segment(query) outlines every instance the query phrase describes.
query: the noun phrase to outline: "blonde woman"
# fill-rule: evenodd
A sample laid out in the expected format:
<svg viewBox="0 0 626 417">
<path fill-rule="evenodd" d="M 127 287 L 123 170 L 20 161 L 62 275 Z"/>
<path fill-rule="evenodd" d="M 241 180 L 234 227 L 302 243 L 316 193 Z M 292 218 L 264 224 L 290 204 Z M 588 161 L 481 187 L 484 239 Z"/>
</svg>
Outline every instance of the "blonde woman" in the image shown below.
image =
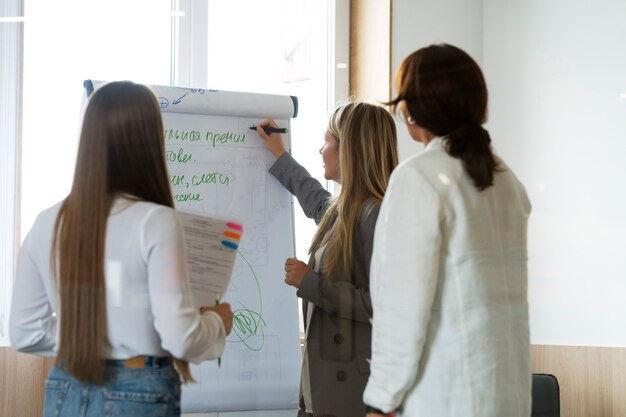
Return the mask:
<svg viewBox="0 0 626 417">
<path fill-rule="evenodd" d="M 10 318 L 11 345 L 18 351 L 57 356 L 56 362 L 46 381 L 44 416 L 180 416 L 180 373 L 184 382 L 192 381 L 187 361 L 196 363 L 218 357 L 224 349 L 226 335 L 230 332 L 233 316 L 228 304 L 201 309 L 203 314 L 194 306 L 186 273 L 182 227 L 174 211 L 164 154 L 163 124 L 156 97 L 147 87 L 129 82 L 115 82 L 103 86 L 92 95 L 85 113 L 72 189 L 65 200 L 39 214 L 20 250 Z"/>
<path fill-rule="evenodd" d="M 285 283 L 297 288 L 297 295 L 302 298 L 306 335 L 301 382 L 300 416 L 362 417 L 366 413 L 362 397 L 369 372 L 372 310 L 369 289 L 369 267 L 372 250 L 373 235 L 379 209 L 391 172 L 398 163 L 396 130 L 393 118 L 384 108 L 366 103 L 351 103 L 338 107 L 332 114 L 320 153 L 324 162 L 325 178 L 342 184 L 339 195 L 335 198 L 288 154 L 280 134 L 267 135 L 261 127 L 276 126 L 272 120 L 261 123 L 257 131 L 277 160 L 270 169 L 270 173 L 297 198 L 306 215 L 320 224 L 310 248 L 310 258 L 308 264 L 291 257 L 285 261 Z"/>
</svg>

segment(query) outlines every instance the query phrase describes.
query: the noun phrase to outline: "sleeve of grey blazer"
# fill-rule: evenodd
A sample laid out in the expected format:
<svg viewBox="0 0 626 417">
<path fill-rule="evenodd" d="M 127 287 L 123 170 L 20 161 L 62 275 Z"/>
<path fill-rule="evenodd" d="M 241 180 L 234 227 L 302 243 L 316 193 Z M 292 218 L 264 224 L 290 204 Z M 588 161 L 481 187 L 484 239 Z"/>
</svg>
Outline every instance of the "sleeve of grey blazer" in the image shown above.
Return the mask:
<svg viewBox="0 0 626 417">
<path fill-rule="evenodd" d="M 374 230 L 380 206 L 378 203 L 368 210 L 364 210 L 359 222 L 356 239 L 353 243 L 354 247 L 352 266 L 353 270 L 351 280 L 332 280 L 323 278 L 317 273 L 311 270 L 306 273 L 296 294 L 302 298 L 310 301 L 330 314 L 346 319 L 368 323 L 372 315 L 372 307 L 369 286 L 369 271 L 373 245 Z"/>
<path fill-rule="evenodd" d="M 311 270 L 306 273 L 297 294 L 300 297 L 308 300 L 332 314 L 344 318 L 368 323 L 372 315 L 371 299 L 369 289 L 369 268 L 373 246 L 373 237 L 380 204 L 376 204 L 362 214 L 354 244 L 353 276 L 351 280 L 332 281 Z M 275 162 L 269 171 L 286 189 L 296 196 L 305 214 L 319 223 L 328 208 L 331 194 L 314 178 L 288 153 L 284 153 Z M 357 287 L 354 283 L 361 283 Z"/>
<path fill-rule="evenodd" d="M 294 159 L 290 154 L 286 152 L 278 158 L 269 170 L 270 174 L 276 178 L 281 184 L 297 198 L 306 216 L 315 220 L 316 224 L 320 222 L 329 205 L 331 194 L 323 187 L 321 183 L 311 176 L 309 172 Z"/>
</svg>

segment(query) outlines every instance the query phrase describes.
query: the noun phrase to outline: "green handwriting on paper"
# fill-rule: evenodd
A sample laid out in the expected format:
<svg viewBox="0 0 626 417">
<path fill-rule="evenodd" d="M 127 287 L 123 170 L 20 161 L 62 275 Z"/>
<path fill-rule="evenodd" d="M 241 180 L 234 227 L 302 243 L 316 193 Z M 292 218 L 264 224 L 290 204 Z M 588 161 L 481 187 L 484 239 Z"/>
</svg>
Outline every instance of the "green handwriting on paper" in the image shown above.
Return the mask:
<svg viewBox="0 0 626 417">
<path fill-rule="evenodd" d="M 241 134 L 230 132 L 223 132 L 207 131 L 203 132 L 196 130 L 170 129 L 165 129 L 164 132 L 165 140 L 169 142 L 200 142 L 202 138 L 214 148 L 218 145 L 233 144 L 245 144 L 245 134 Z"/>
<path fill-rule="evenodd" d="M 177 150 L 166 150 L 166 161 L 170 163 L 180 163 L 184 164 L 187 163 L 194 162 L 192 159 L 193 157 L 191 153 L 187 153 L 182 147 Z"/>
<path fill-rule="evenodd" d="M 200 141 L 201 137 L 200 131 L 194 130 L 165 129 L 164 134 L 166 141 L 177 141 L 186 142 L 184 141 L 195 142 Z"/>
<path fill-rule="evenodd" d="M 245 144 L 245 134 L 226 133 L 222 133 L 207 131 L 205 137 L 206 142 L 212 143 L 213 148 L 218 144 L 225 144 L 229 143 L 238 144 Z"/>
<path fill-rule="evenodd" d="M 185 175 L 170 175 L 169 178 L 169 182 L 172 187 L 183 186 L 185 186 L 187 183 L 185 179 Z"/>
<path fill-rule="evenodd" d="M 203 201 L 202 194 L 192 189 L 195 187 L 200 187 L 204 185 L 216 184 L 216 185 L 229 187 L 230 177 L 224 174 L 217 172 L 204 172 L 206 173 L 201 173 L 186 175 L 169 175 L 169 182 L 174 192 L 174 200 L 178 202 L 195 201 Z M 177 188 L 183 188 L 187 190 L 191 189 L 191 192 L 178 192 Z"/>
<path fill-rule="evenodd" d="M 172 187 L 183 187 L 187 188 L 200 186 L 204 184 L 214 184 L 218 185 L 229 186 L 230 180 L 230 176 L 217 172 L 206 172 L 202 173 L 197 173 L 188 175 L 169 175 L 169 182 Z"/>
<path fill-rule="evenodd" d="M 203 184 L 218 184 L 228 186 L 229 184 L 229 176 L 216 172 L 211 172 L 209 173 L 205 173 L 193 175 L 191 179 L 191 185 L 196 186 Z"/>
<path fill-rule="evenodd" d="M 198 193 L 184 193 L 182 194 L 174 194 L 174 200 L 178 202 L 195 201 L 201 201 L 203 200 L 200 194 Z"/>
</svg>

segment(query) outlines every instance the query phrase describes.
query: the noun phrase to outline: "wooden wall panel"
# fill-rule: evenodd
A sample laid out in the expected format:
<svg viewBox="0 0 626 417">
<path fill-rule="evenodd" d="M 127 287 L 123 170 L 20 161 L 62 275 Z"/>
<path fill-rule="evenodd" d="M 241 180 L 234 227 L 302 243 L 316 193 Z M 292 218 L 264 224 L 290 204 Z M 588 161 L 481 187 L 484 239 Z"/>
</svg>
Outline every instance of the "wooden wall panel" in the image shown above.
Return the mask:
<svg viewBox="0 0 626 417">
<path fill-rule="evenodd" d="M 376 103 L 389 100 L 390 96 L 391 28 L 391 0 L 352 0 L 350 10 L 350 94 L 354 99 Z"/>
<path fill-rule="evenodd" d="M 532 349 L 532 365 L 534 373 L 548 373 L 553 374 L 558 378 L 560 387 L 561 417 L 626 417 L 626 349 L 622 348 L 567 346 L 557 346 L 535 345 Z"/>
<path fill-rule="evenodd" d="M 55 359 L 19 353 L 9 348 L 0 348 L 0 416 L 7 417 L 40 417 L 43 412 L 43 404 L 45 380 L 49 371 Z"/>
<path fill-rule="evenodd" d="M 553 374 L 558 378 L 560 386 L 561 417 L 626 417 L 626 349 L 622 348 L 534 345 L 532 349 L 532 372 Z M 45 379 L 54 359 L 18 353 L 9 348 L 0 348 L 0 416 L 23 417 L 38 417 L 42 415 Z"/>
</svg>

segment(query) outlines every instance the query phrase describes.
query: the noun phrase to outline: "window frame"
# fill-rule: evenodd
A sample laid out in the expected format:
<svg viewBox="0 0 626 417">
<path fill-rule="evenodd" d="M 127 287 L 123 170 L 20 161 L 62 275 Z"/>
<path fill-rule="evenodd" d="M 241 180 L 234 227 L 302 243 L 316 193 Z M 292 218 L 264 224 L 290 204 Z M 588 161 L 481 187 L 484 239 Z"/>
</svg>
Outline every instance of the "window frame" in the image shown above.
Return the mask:
<svg viewBox="0 0 626 417">
<path fill-rule="evenodd" d="M 0 143 L 0 171 L 2 179 L 0 183 L 0 229 L 0 347 L 9 346 L 8 323 L 13 282 L 16 268 L 17 252 L 20 240 L 19 219 L 20 197 L 19 191 L 20 179 L 21 108 L 22 94 L 22 50 L 23 28 L 23 0 L 5 0 L 0 15 L 4 17 L 0 23 L 0 76 L 6 89 L 0 100 L 0 137 L 5 138 Z"/>
</svg>

